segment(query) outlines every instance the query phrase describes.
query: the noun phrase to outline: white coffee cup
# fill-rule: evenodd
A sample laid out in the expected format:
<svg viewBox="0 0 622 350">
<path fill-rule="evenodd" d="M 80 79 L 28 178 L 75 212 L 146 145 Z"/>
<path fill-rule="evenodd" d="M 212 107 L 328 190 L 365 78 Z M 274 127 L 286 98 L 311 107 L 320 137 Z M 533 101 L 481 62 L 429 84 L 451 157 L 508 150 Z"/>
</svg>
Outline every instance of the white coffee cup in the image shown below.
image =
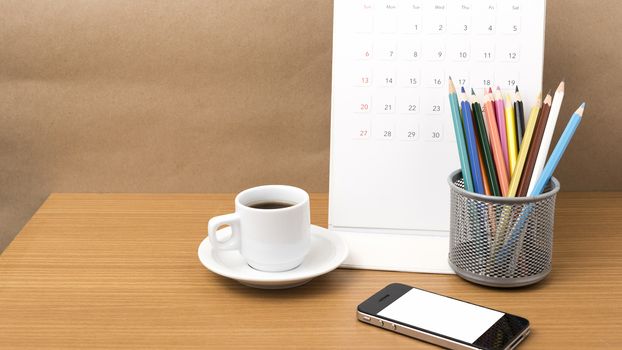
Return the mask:
<svg viewBox="0 0 622 350">
<path fill-rule="evenodd" d="M 282 185 L 267 185 L 251 188 L 240 192 L 235 199 L 235 213 L 228 214 L 211 218 L 208 223 L 208 235 L 213 249 L 226 250 L 238 250 L 250 266 L 258 270 L 274 272 L 291 270 L 301 264 L 310 248 L 310 209 L 308 193 L 297 187 Z M 217 238 L 216 232 L 222 225 L 230 225 L 232 234 L 228 239 L 222 241 Z M 252 207 L 260 203 L 276 203 L 274 202 L 291 204 L 290 206 L 274 209 L 260 209 Z"/>
</svg>

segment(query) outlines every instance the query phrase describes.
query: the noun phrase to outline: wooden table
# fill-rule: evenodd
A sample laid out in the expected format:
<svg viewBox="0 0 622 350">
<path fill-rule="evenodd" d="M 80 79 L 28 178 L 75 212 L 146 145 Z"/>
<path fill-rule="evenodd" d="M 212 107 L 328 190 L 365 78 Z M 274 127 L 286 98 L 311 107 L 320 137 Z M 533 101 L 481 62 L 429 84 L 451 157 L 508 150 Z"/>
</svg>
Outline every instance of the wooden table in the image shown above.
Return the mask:
<svg viewBox="0 0 622 350">
<path fill-rule="evenodd" d="M 431 345 L 360 323 L 355 319 L 355 308 L 363 300 L 388 283 L 400 282 L 528 317 L 534 330 L 524 343 L 524 349 L 584 349 L 622 348 L 622 193 L 561 193 L 558 198 L 553 272 L 546 280 L 532 287 L 513 290 L 492 289 L 468 283 L 453 275 L 440 275 L 339 269 L 296 289 L 273 291 L 253 289 L 210 273 L 197 260 L 197 246 L 206 234 L 206 223 L 211 216 L 233 211 L 233 194 L 188 195 L 153 194 L 54 194 L 50 196 L 0 258 L 0 349 L 49 348 L 173 348 L 177 349 L 258 348 L 408 348 L 435 349 Z M 312 222 L 323 226 L 327 225 L 327 195 L 315 193 L 312 197 Z"/>
</svg>

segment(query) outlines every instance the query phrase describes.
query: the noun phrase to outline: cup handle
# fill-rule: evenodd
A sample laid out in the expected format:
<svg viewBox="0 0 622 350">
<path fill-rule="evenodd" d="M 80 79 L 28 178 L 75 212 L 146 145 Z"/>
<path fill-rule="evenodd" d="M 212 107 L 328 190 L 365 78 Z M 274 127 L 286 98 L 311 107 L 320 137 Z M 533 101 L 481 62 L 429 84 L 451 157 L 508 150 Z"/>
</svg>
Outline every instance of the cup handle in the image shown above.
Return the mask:
<svg viewBox="0 0 622 350">
<path fill-rule="evenodd" d="M 229 214 L 218 216 L 211 218 L 208 223 L 208 236 L 212 247 L 221 250 L 232 250 L 239 249 L 240 245 L 240 216 L 236 213 Z M 231 228 L 231 236 L 227 239 L 223 241 L 219 241 L 216 236 L 216 232 L 222 225 L 229 225 Z"/>
</svg>

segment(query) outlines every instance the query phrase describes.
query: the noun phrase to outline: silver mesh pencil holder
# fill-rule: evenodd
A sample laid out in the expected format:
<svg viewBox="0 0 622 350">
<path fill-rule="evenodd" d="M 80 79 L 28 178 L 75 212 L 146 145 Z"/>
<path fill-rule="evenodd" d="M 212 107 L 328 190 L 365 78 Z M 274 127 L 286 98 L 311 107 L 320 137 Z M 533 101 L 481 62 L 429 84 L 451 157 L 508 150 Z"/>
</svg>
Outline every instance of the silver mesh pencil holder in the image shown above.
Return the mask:
<svg viewBox="0 0 622 350">
<path fill-rule="evenodd" d="M 519 287 L 536 283 L 545 278 L 551 270 L 553 247 L 553 233 L 556 195 L 560 188 L 559 182 L 553 177 L 542 194 L 534 197 L 523 197 L 513 198 L 488 196 L 465 191 L 461 171 L 457 170 L 448 177 L 451 195 L 449 264 L 456 274 L 469 281 L 483 285 L 497 287 Z"/>
</svg>

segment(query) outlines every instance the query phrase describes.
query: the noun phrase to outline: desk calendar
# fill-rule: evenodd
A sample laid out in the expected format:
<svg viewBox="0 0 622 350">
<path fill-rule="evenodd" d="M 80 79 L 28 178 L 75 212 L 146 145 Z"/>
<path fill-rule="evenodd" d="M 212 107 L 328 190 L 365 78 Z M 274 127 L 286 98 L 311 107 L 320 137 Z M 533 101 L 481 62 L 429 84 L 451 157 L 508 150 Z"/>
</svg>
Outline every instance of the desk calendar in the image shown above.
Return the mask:
<svg viewBox="0 0 622 350">
<path fill-rule="evenodd" d="M 498 86 L 507 91 L 519 86 L 527 108 L 531 107 L 541 88 L 544 44 L 545 0 L 499 1 L 376 1 L 334 0 L 334 11 L 329 227 L 347 241 L 351 253 L 343 266 L 350 267 L 410 271 L 451 273 L 447 263 L 449 219 L 449 190 L 447 178 L 451 171 L 459 168 L 457 149 L 448 102 L 447 80 L 450 75 L 455 83 L 480 92 L 485 88 Z"/>
</svg>

